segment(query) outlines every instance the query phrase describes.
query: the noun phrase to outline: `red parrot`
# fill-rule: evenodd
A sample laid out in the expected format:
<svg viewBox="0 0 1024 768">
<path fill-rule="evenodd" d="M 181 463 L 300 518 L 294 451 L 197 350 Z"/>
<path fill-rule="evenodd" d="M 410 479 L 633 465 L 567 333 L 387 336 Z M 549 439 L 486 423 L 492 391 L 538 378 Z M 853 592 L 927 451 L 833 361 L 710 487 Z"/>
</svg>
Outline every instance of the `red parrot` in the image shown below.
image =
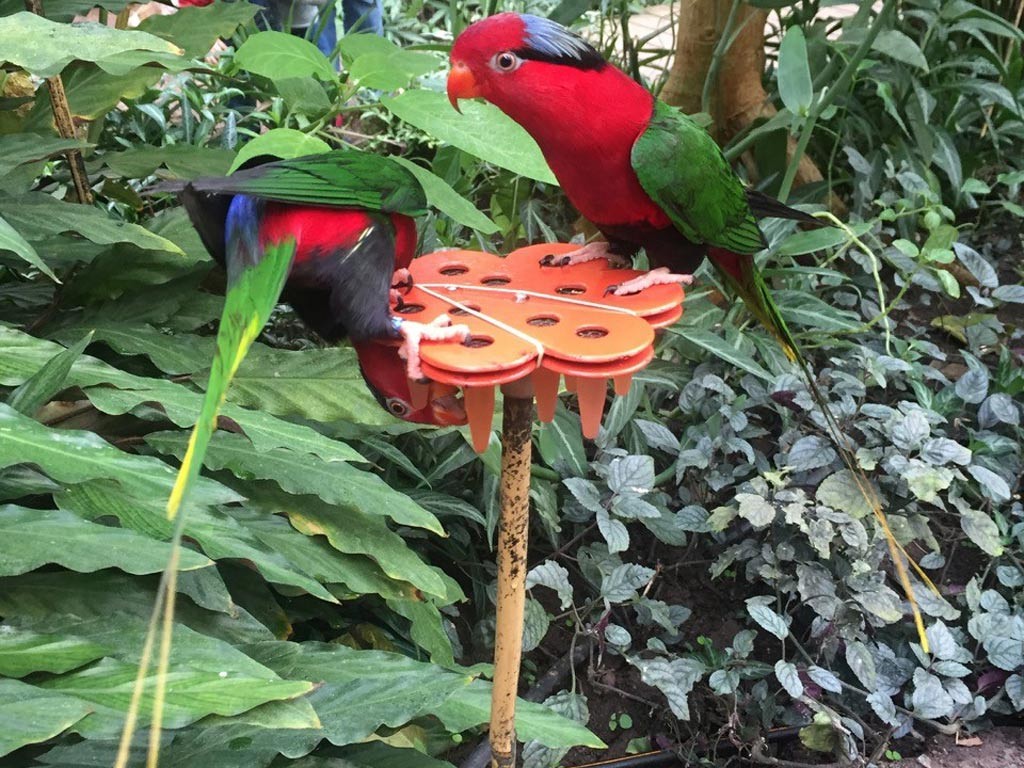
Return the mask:
<svg viewBox="0 0 1024 768">
<path fill-rule="evenodd" d="M 842 432 L 754 262 L 754 254 L 767 246 L 757 220 L 765 215 L 821 225 L 816 219 L 744 186 L 710 135 L 689 117 L 654 98 L 644 87 L 610 64 L 586 40 L 551 20 L 526 14 L 502 13 L 471 24 L 454 42 L 447 88 L 449 99 L 457 110 L 459 99 L 481 97 L 497 106 L 534 138 L 568 198 L 605 235 L 607 242 L 591 243 L 556 261 L 561 264 L 600 258 L 628 257 L 643 247 L 654 269 L 644 276 L 615 287 L 617 294 L 633 293 L 660 282 L 691 283 L 690 274 L 673 274 L 669 269 L 690 272 L 706 254 L 724 282 L 779 341 L 787 356 L 799 365 L 814 398 L 822 410 L 841 457 L 885 532 L 896 569 L 912 607 L 922 644 L 928 648 L 922 620 L 901 555 L 904 551 L 890 531 L 879 499 Z M 922 579 L 934 589 L 924 572 L 908 557 Z M 541 263 L 556 264 L 550 256 Z"/>
<path fill-rule="evenodd" d="M 603 233 L 608 242 L 593 242 L 558 260 L 561 265 L 599 258 L 621 260 L 644 248 L 654 269 L 646 275 L 618 286 L 614 292 L 625 295 L 662 282 L 691 283 L 691 276 L 668 271 L 692 272 L 706 253 L 727 284 L 782 343 L 791 359 L 797 348 L 755 265 L 752 255 L 766 246 L 756 216 L 791 218 L 821 226 L 816 219 L 744 186 L 709 135 L 691 119 L 654 98 L 645 88 L 611 65 L 585 40 L 553 21 L 528 14 L 504 13 L 471 24 L 453 44 L 447 91 L 455 108 L 459 99 L 481 97 L 493 103 L 532 135 L 572 204 Z"/>
<path fill-rule="evenodd" d="M 466 423 L 466 416 L 455 396 L 456 388 L 431 381 L 427 404 L 414 409 L 407 379 L 421 377 L 418 351 L 421 340 L 463 340 L 469 331 L 463 326 L 452 326 L 446 316 L 426 325 L 392 315 L 389 300 L 394 278 L 407 279 L 407 269 L 416 252 L 417 236 L 414 216 L 424 211 L 425 199 L 418 183 L 405 169 L 384 158 L 356 151 L 335 151 L 321 155 L 263 163 L 225 177 L 199 178 L 176 189 L 207 250 L 228 272 L 229 286 L 243 269 L 259 261 L 265 248 L 288 238 L 295 240 L 295 254 L 281 298 L 290 304 L 305 324 L 330 343 L 349 336 L 357 353 L 363 377 L 380 404 L 394 415 L 412 422 L 446 425 Z M 401 349 L 375 341 L 404 339 Z"/>
</svg>

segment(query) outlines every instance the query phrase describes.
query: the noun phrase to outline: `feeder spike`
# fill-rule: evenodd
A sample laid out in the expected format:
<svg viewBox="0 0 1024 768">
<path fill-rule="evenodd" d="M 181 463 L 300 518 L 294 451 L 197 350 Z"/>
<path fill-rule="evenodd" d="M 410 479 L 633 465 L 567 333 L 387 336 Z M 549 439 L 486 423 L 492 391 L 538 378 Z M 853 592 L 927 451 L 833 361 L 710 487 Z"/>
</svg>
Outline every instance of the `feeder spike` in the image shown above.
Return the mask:
<svg viewBox="0 0 1024 768">
<path fill-rule="evenodd" d="M 414 411 L 420 410 L 426 406 L 429 399 L 430 391 L 429 383 L 425 380 L 421 379 L 408 379 L 408 384 L 411 400 L 410 405 Z"/>
<path fill-rule="evenodd" d="M 598 434 L 603 413 L 608 379 L 600 378 L 578 377 L 577 382 L 577 394 L 582 425 L 582 434 L 589 439 L 595 439 Z"/>
<path fill-rule="evenodd" d="M 628 373 L 613 377 L 615 395 L 620 396 L 624 396 L 630 392 L 633 377 L 633 373 Z"/>
<path fill-rule="evenodd" d="M 464 387 L 464 404 L 468 419 L 473 447 L 478 454 L 484 452 L 487 448 L 490 440 L 495 402 L 495 389 L 493 385 L 471 386 Z"/>
<path fill-rule="evenodd" d="M 544 423 L 551 423 L 554 419 L 558 396 L 558 390 L 561 377 L 559 373 L 542 366 L 533 372 L 534 395 L 536 400 L 538 419 Z"/>
</svg>

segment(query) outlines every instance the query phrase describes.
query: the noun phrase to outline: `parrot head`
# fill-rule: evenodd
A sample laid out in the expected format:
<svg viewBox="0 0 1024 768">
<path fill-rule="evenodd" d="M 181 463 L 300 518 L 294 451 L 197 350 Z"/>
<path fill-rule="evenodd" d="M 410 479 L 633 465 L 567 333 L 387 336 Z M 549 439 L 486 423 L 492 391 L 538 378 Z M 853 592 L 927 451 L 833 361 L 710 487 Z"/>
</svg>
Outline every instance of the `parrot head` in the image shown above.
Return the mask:
<svg viewBox="0 0 1024 768">
<path fill-rule="evenodd" d="M 534 100 L 543 90 L 556 95 L 561 86 L 553 76 L 551 65 L 564 65 L 583 72 L 599 72 L 608 65 L 599 52 L 575 33 L 548 19 L 532 15 L 507 12 L 495 15 L 476 22 L 465 29 L 455 42 L 450 55 L 451 68 L 447 83 L 448 98 L 457 110 L 458 100 L 481 97 L 508 112 L 518 100 Z"/>
<path fill-rule="evenodd" d="M 406 362 L 399 355 L 398 347 L 374 342 L 355 342 L 353 345 L 358 357 L 362 375 L 369 389 L 380 405 L 392 415 L 406 421 L 437 426 L 454 426 L 467 424 L 466 413 L 457 395 L 458 387 L 431 381 L 427 384 L 428 392 L 424 405 L 415 408 L 406 371 Z"/>
</svg>

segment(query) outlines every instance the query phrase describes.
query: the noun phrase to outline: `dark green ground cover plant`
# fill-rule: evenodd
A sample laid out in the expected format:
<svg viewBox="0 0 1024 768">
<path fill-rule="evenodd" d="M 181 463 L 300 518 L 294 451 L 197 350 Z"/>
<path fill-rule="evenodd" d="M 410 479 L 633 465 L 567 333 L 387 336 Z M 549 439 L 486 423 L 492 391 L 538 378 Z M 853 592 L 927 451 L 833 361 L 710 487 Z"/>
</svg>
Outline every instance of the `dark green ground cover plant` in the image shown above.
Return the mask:
<svg viewBox="0 0 1024 768">
<path fill-rule="evenodd" d="M 628 747 L 734 739 L 752 749 L 762 728 L 802 725 L 803 762 L 882 754 L 891 737 L 985 726 L 1024 710 L 1024 508 L 1021 503 L 1022 203 L 1021 33 L 1001 4 L 887 2 L 840 24 L 814 21 L 815 3 L 772 3 L 782 46 L 765 76 L 780 115 L 736 138 L 728 155 L 753 149 L 758 184 L 777 194 L 792 164 L 779 156 L 790 131 L 850 209 L 840 228 L 806 233 L 773 222 L 764 261 L 787 320 L 810 351 L 819 382 L 878 487 L 898 537 L 940 587 L 941 598 L 917 585 L 933 654 L 922 654 L 879 535 L 828 441 L 825 424 L 793 369 L 742 309 L 722 303 L 709 272 L 687 296 L 686 311 L 628 397 L 613 401 L 598 441 L 583 443 L 572 398 L 564 397 L 554 425 L 536 429 L 526 683 L 577 644 L 592 644 L 591 658 L 546 705 L 521 708 L 526 765 L 556 766 L 573 745 Z M 0 766 L 112 764 L 171 531 L 163 509 L 206 383 L 223 281 L 174 201 L 140 197 L 153 180 L 225 172 L 256 153 L 302 154 L 344 144 L 405 159 L 435 207 L 420 229 L 424 250 L 463 245 L 503 252 L 529 241 L 572 237 L 573 219 L 535 148 L 487 105 L 468 103 L 460 119 L 443 98 L 443 48 L 472 19 L 495 8 L 563 14 L 628 64 L 620 18 L 640 7 L 532 3 L 388 5 L 390 42 L 364 35 L 341 42 L 342 73 L 297 37 L 255 32 L 246 3 L 218 3 L 105 33 L 67 23 L 90 2 L 47 4 L 48 22 L 0 3 L 0 400 Z M 280 309 L 240 370 L 188 511 L 161 763 L 226 766 L 441 765 L 487 721 L 486 662 L 492 629 L 498 445 L 477 459 L 460 430 L 417 430 L 390 420 L 363 389 L 350 348 L 326 348 Z M 80 127 L 76 140 L 56 137 L 45 77 L 60 73 Z M 77 204 L 64 149 L 82 148 L 94 203 Z M 791 198 L 820 211 L 825 189 L 800 187 Z M 232 44 L 214 65 L 202 60 L 218 35 Z M 656 66 L 665 54 L 639 40 L 637 59 Z M 144 759 L 148 698 L 132 755 Z"/>
</svg>

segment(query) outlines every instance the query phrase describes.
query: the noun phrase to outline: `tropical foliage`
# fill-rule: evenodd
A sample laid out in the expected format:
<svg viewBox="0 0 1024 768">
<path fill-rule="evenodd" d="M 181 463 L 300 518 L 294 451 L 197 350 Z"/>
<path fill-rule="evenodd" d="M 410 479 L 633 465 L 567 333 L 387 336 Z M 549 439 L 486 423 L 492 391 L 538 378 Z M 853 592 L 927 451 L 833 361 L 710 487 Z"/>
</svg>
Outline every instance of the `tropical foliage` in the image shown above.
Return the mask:
<svg viewBox="0 0 1024 768">
<path fill-rule="evenodd" d="M 808 232 L 770 221 L 764 262 L 787 320 L 810 350 L 819 382 L 884 499 L 893 531 L 939 589 L 916 583 L 932 653 L 924 654 L 888 565 L 885 542 L 828 440 L 826 424 L 796 372 L 742 308 L 725 303 L 707 271 L 630 395 L 612 400 L 598 440 L 584 444 L 572 396 L 564 396 L 553 425 L 537 428 L 526 640 L 528 679 L 579 643 L 594 643 L 593 659 L 544 705 L 520 703 L 518 728 L 529 767 L 556 766 L 569 748 L 628 735 L 634 746 L 732 738 L 750 747 L 760 729 L 796 723 L 806 748 L 844 756 L 873 753 L 914 727 L 975 729 L 1024 708 L 1024 507 L 1021 503 L 1022 285 L 1022 34 L 1000 3 L 888 1 L 839 23 L 819 20 L 815 3 L 762 2 L 778 30 L 765 79 L 779 114 L 742 132 L 726 150 L 766 192 L 787 193 L 803 152 L 825 171 L 825 184 L 797 187 L 791 199 L 816 212 L 833 192 L 849 209 L 838 227 Z M 621 35 L 625 4 L 553 3 L 387 3 L 389 39 L 354 35 L 340 41 L 340 72 L 307 40 L 254 28 L 255 5 L 221 2 L 148 18 L 129 30 L 122 0 L 99 3 L 108 26 L 69 23 L 94 0 L 45 2 L 42 17 L 0 1 L 0 574 L 0 766 L 113 764 L 173 533 L 164 508 L 209 376 L 224 280 L 172 198 L 144 194 L 153 181 L 227 172 L 256 154 L 301 155 L 340 145 L 392 155 L 418 176 L 434 209 L 420 226 L 423 250 L 456 245 L 505 252 L 525 242 L 573 237 L 573 218 L 534 144 L 490 106 L 467 103 L 461 118 L 443 96 L 444 47 L 473 18 L 498 6 L 549 14 L 582 27 L 616 59 L 658 69 L 668 51 Z M 499 445 L 477 458 L 461 430 L 420 430 L 391 420 L 364 389 L 351 349 L 324 347 L 280 308 L 238 372 L 186 512 L 161 745 L 162 764 L 229 766 L 439 766 L 488 719 L 491 642 Z M 615 716 L 615 729 L 587 715 L 626 686 L 643 719 Z M 72 139 L 54 133 L 53 76 L 60 75 L 77 129 Z M 151 672 L 130 764 L 142 763 L 153 705 Z M 93 202 L 79 203 L 65 150 L 80 150 Z M 230 43 L 216 61 L 204 59 L 218 37 Z"/>
</svg>

